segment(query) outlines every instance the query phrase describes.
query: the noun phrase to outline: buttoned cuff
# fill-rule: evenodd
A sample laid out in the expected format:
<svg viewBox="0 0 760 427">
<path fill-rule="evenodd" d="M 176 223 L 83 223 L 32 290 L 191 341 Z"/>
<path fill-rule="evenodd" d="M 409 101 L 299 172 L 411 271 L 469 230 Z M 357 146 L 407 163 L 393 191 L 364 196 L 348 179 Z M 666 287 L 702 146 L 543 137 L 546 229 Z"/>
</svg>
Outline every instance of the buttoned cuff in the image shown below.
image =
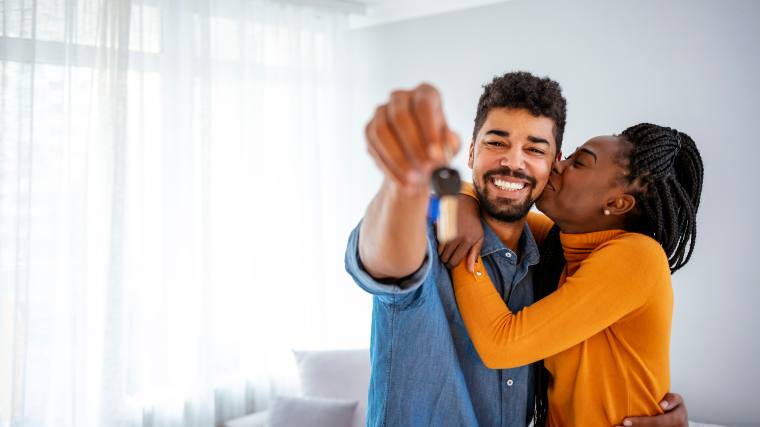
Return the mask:
<svg viewBox="0 0 760 427">
<path fill-rule="evenodd" d="M 367 292 L 379 297 L 383 302 L 394 304 L 409 304 L 409 299 L 418 294 L 416 292 L 426 281 L 432 281 L 432 265 L 436 253 L 432 245 L 429 233 L 427 240 L 427 253 L 422 265 L 416 272 L 404 278 L 388 281 L 375 279 L 366 271 L 361 262 L 358 249 L 361 221 L 352 232 L 349 238 L 345 258 L 345 268 L 359 286 Z"/>
</svg>

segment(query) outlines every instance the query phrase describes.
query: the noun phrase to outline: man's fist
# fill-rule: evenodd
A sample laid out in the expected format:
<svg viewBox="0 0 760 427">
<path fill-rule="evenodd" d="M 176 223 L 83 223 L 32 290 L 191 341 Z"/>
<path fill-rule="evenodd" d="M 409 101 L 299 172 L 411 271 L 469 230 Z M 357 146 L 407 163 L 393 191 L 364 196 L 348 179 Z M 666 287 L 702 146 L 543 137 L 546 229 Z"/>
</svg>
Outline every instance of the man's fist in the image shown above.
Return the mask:
<svg viewBox="0 0 760 427">
<path fill-rule="evenodd" d="M 379 106 L 365 129 L 368 151 L 383 172 L 387 180 L 404 190 L 412 192 L 427 191 L 432 170 L 445 164 L 459 150 L 459 139 L 448 127 L 443 111 L 441 97 L 437 89 L 424 82 L 412 90 L 399 90 L 392 93 L 388 102 Z"/>
</svg>

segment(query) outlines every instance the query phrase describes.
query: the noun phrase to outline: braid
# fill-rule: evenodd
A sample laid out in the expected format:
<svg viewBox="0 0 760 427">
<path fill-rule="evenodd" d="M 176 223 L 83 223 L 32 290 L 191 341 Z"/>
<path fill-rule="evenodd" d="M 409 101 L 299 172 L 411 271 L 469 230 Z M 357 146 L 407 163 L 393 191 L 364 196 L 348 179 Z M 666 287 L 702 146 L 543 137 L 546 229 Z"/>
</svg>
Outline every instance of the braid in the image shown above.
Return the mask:
<svg viewBox="0 0 760 427">
<path fill-rule="evenodd" d="M 654 238 L 660 243 L 667 254 L 671 272 L 675 272 L 687 263 L 692 255 L 696 238 L 696 216 L 700 201 L 703 177 L 703 162 L 694 141 L 686 134 L 673 129 L 646 123 L 642 123 L 628 128 L 622 133 L 622 137 L 632 144 L 628 165 L 630 172 L 628 179 L 630 183 L 639 182 L 642 190 L 635 194 L 638 208 L 629 220 L 630 228 Z"/>
<path fill-rule="evenodd" d="M 540 247 L 540 263 L 535 271 L 533 283 L 534 289 L 534 300 L 538 301 L 556 290 L 566 262 L 560 239 L 560 230 L 558 226 L 554 225 Z M 551 381 L 551 375 L 545 367 L 543 361 L 534 362 L 534 377 L 535 401 L 533 419 L 535 427 L 545 427 L 548 417 L 548 387 Z"/>
</svg>

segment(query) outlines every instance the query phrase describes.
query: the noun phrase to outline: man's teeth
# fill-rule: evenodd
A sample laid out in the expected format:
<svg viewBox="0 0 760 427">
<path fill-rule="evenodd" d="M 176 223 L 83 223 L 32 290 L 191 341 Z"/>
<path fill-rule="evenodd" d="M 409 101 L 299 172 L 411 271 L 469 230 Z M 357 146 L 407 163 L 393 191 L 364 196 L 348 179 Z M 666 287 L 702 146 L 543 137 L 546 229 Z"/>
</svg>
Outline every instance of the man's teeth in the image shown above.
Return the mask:
<svg viewBox="0 0 760 427">
<path fill-rule="evenodd" d="M 518 183 L 508 182 L 503 180 L 497 179 L 493 181 L 496 186 L 503 190 L 511 191 L 515 191 L 523 189 L 525 187 L 525 183 Z"/>
</svg>

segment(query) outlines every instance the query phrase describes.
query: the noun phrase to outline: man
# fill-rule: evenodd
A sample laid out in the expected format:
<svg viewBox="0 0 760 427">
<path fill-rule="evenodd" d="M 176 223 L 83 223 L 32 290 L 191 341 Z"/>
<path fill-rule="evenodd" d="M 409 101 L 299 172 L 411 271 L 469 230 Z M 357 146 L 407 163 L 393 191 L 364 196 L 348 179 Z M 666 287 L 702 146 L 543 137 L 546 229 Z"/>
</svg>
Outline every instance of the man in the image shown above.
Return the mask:
<svg viewBox="0 0 760 427">
<path fill-rule="evenodd" d="M 361 287 L 374 295 L 371 348 L 372 370 L 369 394 L 368 425 L 501 426 L 527 425 L 533 414 L 534 398 L 532 366 L 492 371 L 483 365 L 465 329 L 455 301 L 448 270 L 437 253 L 433 227 L 427 223 L 430 173 L 458 149 L 458 139 L 447 127 L 439 94 L 432 86 L 424 84 L 411 91 L 394 91 L 389 102 L 379 107 L 366 129 L 368 150 L 384 173 L 384 182 L 368 208 L 362 223 L 351 233 L 346 255 L 346 269 Z M 486 86 L 479 102 L 468 162 L 481 194 L 485 235 L 481 252 L 487 271 L 512 311 L 516 312 L 533 302 L 532 269 L 538 262 L 538 249 L 524 218 L 548 181 L 553 161 L 561 150 L 567 105 L 557 82 L 525 73 L 507 73 Z M 633 420 L 635 425 L 685 425 L 686 411 L 675 396 L 669 405 L 678 409 L 666 415 Z"/>
</svg>

